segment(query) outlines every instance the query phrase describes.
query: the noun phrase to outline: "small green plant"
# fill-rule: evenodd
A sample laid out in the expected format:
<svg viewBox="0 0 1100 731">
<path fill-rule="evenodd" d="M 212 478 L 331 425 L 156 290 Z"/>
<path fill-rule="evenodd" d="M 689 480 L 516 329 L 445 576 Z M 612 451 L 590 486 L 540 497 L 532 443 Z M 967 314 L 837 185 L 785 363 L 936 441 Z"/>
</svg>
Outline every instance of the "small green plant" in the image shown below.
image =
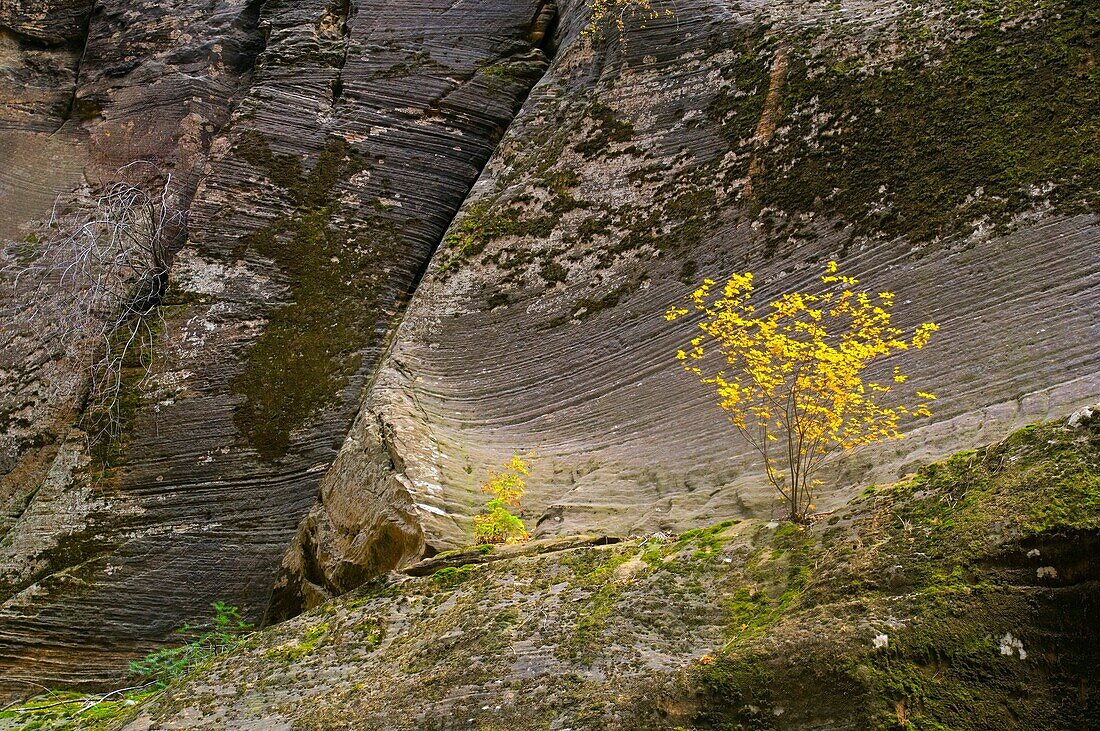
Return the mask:
<svg viewBox="0 0 1100 731">
<path fill-rule="evenodd" d="M 184 676 L 194 667 L 236 646 L 244 635 L 252 631 L 253 627 L 243 619 L 237 607 L 218 601 L 212 604 L 214 611 L 213 624 L 205 629 L 184 625 L 175 632 L 191 641 L 181 646 L 165 648 L 149 654 L 140 660 L 131 662 L 129 666 L 131 673 L 138 677 L 156 681 L 156 687 L 163 688 L 174 679 Z"/>
<path fill-rule="evenodd" d="M 185 625 L 176 632 L 191 639 L 186 645 L 162 649 L 130 663 L 130 669 L 138 681 L 127 687 L 100 694 L 90 694 L 69 690 L 53 690 L 44 688 L 45 692 L 21 703 L 12 703 L 0 709 L 0 727 L 7 728 L 6 721 L 15 720 L 22 729 L 94 729 L 117 728 L 133 715 L 135 706 L 156 697 L 173 680 L 185 675 L 214 656 L 238 645 L 244 636 L 253 629 L 241 616 L 237 608 L 220 601 L 212 605 L 215 613 L 212 624 L 204 629 Z"/>
<path fill-rule="evenodd" d="M 514 456 L 504 467 L 502 472 L 489 471 L 489 480 L 480 487 L 482 491 L 493 496 L 487 503 L 486 512 L 474 517 L 474 539 L 476 543 L 485 544 L 514 543 L 525 541 L 530 537 L 521 519 L 512 513 L 509 508 L 518 508 L 526 486 L 523 478 L 530 475 L 529 465 L 520 456 Z"/>
</svg>

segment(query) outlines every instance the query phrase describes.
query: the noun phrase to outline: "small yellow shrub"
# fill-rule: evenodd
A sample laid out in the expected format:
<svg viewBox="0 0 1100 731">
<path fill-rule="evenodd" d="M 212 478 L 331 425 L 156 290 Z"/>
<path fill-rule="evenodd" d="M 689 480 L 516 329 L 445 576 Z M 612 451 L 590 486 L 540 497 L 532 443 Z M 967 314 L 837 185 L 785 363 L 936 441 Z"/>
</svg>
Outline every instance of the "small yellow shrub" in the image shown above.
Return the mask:
<svg viewBox="0 0 1100 731">
<path fill-rule="evenodd" d="M 493 496 L 487 503 L 486 512 L 474 517 L 474 539 L 476 543 L 515 543 L 525 541 L 530 537 L 522 520 L 511 512 L 508 508 L 519 508 L 526 486 L 524 478 L 530 475 L 529 465 L 519 456 L 514 457 L 504 465 L 501 472 L 489 471 L 489 480 L 480 487 L 482 491 Z"/>
<path fill-rule="evenodd" d="M 625 30 L 625 22 L 627 17 L 639 17 L 645 20 L 651 20 L 659 17 L 663 14 L 655 8 L 652 0 L 590 0 L 591 15 L 589 23 L 583 32 L 584 35 L 600 34 L 605 24 L 613 25 L 620 34 Z M 671 9 L 664 9 L 664 15 L 672 15 Z"/>
</svg>

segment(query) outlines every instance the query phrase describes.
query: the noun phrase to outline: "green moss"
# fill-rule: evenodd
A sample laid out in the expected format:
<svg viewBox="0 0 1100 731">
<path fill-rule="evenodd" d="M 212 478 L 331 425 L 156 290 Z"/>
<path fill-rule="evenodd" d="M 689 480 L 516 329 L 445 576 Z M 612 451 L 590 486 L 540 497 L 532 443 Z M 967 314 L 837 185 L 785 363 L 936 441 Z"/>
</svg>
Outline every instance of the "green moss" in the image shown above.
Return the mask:
<svg viewBox="0 0 1100 731">
<path fill-rule="evenodd" d="M 297 157 L 273 154 L 261 136 L 251 132 L 238 144 L 238 155 L 267 173 L 271 181 L 283 191 L 294 210 L 244 238 L 241 244 L 275 262 L 290 287 L 287 303 L 267 313 L 267 326 L 246 356 L 243 370 L 231 383 L 232 392 L 243 398 L 235 413 L 236 426 L 249 443 L 264 459 L 277 459 L 288 452 L 292 432 L 309 424 L 316 414 L 336 403 L 349 377 L 359 369 L 359 352 L 372 341 L 379 309 L 379 295 L 385 283 L 384 266 L 397 249 L 394 227 L 379 216 L 352 230 L 332 224 L 341 216 L 338 185 L 366 167 L 362 159 L 343 138 L 333 137 L 325 145 L 308 175 Z"/>
<path fill-rule="evenodd" d="M 739 53 L 732 63 L 722 67 L 721 76 L 727 82 L 706 107 L 706 113 L 711 122 L 717 125 L 722 134 L 731 145 L 738 145 L 751 142 L 763 110 L 768 87 L 771 62 L 775 49 L 775 38 L 767 36 L 767 29 L 762 26 L 753 26 L 733 30 L 727 45 Z"/>
<path fill-rule="evenodd" d="M 610 223 L 612 222 L 606 217 L 600 216 L 590 216 L 582 221 L 578 227 L 578 235 L 582 241 L 587 241 L 598 235 L 607 235 L 611 233 Z"/>
<path fill-rule="evenodd" d="M 590 663 L 596 658 L 603 646 L 604 632 L 608 619 L 614 611 L 621 594 L 621 589 L 614 585 L 607 585 L 599 588 L 587 599 L 581 609 L 574 627 L 574 637 L 563 647 L 571 653 L 572 657 L 582 662 Z"/>
<path fill-rule="evenodd" d="M 578 607 L 576 621 L 571 635 L 565 638 L 559 650 L 564 654 L 578 661 L 590 663 L 599 655 L 604 643 L 605 630 L 609 619 L 615 611 L 625 586 L 615 579 L 615 570 L 639 554 L 637 548 L 630 546 L 622 546 L 609 550 L 592 549 L 574 552 L 562 559 L 562 564 L 573 571 L 573 585 L 588 591 L 588 595 Z"/>
<path fill-rule="evenodd" d="M 444 239 L 443 244 L 446 255 L 440 267 L 442 273 L 452 271 L 464 261 L 483 252 L 490 242 L 508 236 L 545 238 L 554 230 L 555 220 L 552 216 L 539 216 L 529 219 L 523 217 L 522 209 L 514 205 L 498 208 L 496 199 L 484 199 L 470 206 Z"/>
<path fill-rule="evenodd" d="M 621 120 L 616 116 L 613 109 L 599 100 L 594 100 L 586 111 L 586 118 L 590 121 L 589 125 L 590 129 L 584 140 L 574 145 L 573 149 L 588 159 L 604 156 L 613 155 L 609 149 L 612 144 L 630 141 L 636 131 L 631 123 Z"/>
<path fill-rule="evenodd" d="M 625 230 L 623 236 L 601 252 L 601 265 L 608 268 L 620 254 L 650 247 L 661 255 L 679 256 L 698 246 L 717 223 L 720 210 L 713 186 L 705 182 L 713 172 L 708 166 L 694 171 L 691 177 L 661 186 L 655 195 L 658 205 L 640 210 L 627 207 L 617 212 L 616 226 Z"/>
<path fill-rule="evenodd" d="M 385 574 L 369 581 L 353 591 L 340 597 L 338 601 L 344 605 L 348 610 L 355 610 L 374 603 L 380 600 L 391 599 L 400 595 L 400 586 L 390 580 Z"/>
<path fill-rule="evenodd" d="M 354 624 L 352 628 L 355 632 L 359 634 L 362 642 L 361 647 L 368 650 L 374 650 L 380 646 L 385 636 L 385 625 L 378 619 L 373 617 L 369 617 Z"/>
<path fill-rule="evenodd" d="M 693 558 L 704 558 L 710 555 L 720 552 L 723 546 L 730 538 L 726 533 L 727 529 L 737 524 L 738 520 L 727 520 L 712 526 L 705 528 L 692 529 L 682 533 L 672 545 L 670 551 L 689 549 L 694 549 Z"/>
<path fill-rule="evenodd" d="M 434 573 L 431 577 L 432 582 L 437 586 L 443 589 L 452 589 L 463 583 L 478 571 L 480 567 L 474 564 L 466 564 L 459 567 L 445 567 Z"/>
<path fill-rule="evenodd" d="M 557 262 L 552 260 L 545 260 L 539 270 L 539 275 L 550 284 L 567 281 L 568 271 L 564 266 Z"/>
<path fill-rule="evenodd" d="M 661 237 L 660 250 L 677 252 L 697 247 L 715 223 L 718 208 L 715 190 L 708 188 L 690 188 L 672 197 L 664 211 L 666 217 L 677 222 L 666 236 Z"/>
<path fill-rule="evenodd" d="M 1093 582 L 1092 554 L 1100 543 L 1100 428 L 1068 430 L 1057 423 L 1024 428 L 995 446 L 962 452 L 922 469 L 914 477 L 856 498 L 854 523 L 821 528 L 782 524 L 772 532 L 760 526 L 744 569 L 751 583 L 735 588 L 725 606 L 732 630 L 730 642 L 714 661 L 691 667 L 687 677 L 699 704 L 693 720 L 723 728 L 768 728 L 778 717 L 758 710 L 784 707 L 784 718 L 813 728 L 813 719 L 844 717 L 860 728 L 939 729 L 1016 728 L 1084 728 L 1100 715 L 1100 689 L 1080 680 L 1091 676 L 1100 645 L 1093 617 L 1100 604 Z M 1054 590 L 1035 577 L 1037 561 L 1053 561 L 1066 573 Z M 799 658 L 759 651 L 798 636 Z M 1023 639 L 1028 658 L 1001 649 L 1006 632 Z M 880 630 L 886 637 L 885 646 L 875 649 L 869 640 Z M 797 685 L 799 700 L 777 692 Z M 1068 637 L 1076 644 L 1073 653 L 1064 654 Z M 1031 560 L 1031 546 L 1043 549 Z"/>
<path fill-rule="evenodd" d="M 543 173 L 539 179 L 539 185 L 547 189 L 553 195 L 546 209 L 548 213 L 560 216 L 577 209 L 589 207 L 589 203 L 579 200 L 572 195 L 571 191 L 581 182 L 578 175 L 573 169 L 548 171 Z"/>
<path fill-rule="evenodd" d="M 483 67 L 481 71 L 485 78 L 498 87 L 518 87 L 527 90 L 542 76 L 545 67 L 539 63 L 528 60 L 518 60 L 511 58 Z"/>
<path fill-rule="evenodd" d="M 491 544 L 480 544 L 472 546 L 443 551 L 432 557 L 436 559 L 442 559 L 466 553 L 472 552 L 482 554 L 490 554 L 494 552 L 496 547 Z"/>
<path fill-rule="evenodd" d="M 295 640 L 266 650 L 263 654 L 264 658 L 283 665 L 299 661 L 312 654 L 319 648 L 329 635 L 332 628 L 328 623 L 321 623 L 306 629 L 300 640 Z"/>
<path fill-rule="evenodd" d="M 585 297 L 580 299 L 570 310 L 569 314 L 563 314 L 551 319 L 548 324 L 549 328 L 559 327 L 566 324 L 574 319 L 584 320 L 606 310 L 612 309 L 618 305 L 622 299 L 637 291 L 645 279 L 639 276 L 620 285 L 605 294 L 598 297 Z"/>
<path fill-rule="evenodd" d="M 30 232 L 22 241 L 12 243 L 6 248 L 6 252 L 13 256 L 19 265 L 28 265 L 37 260 L 42 253 L 41 249 L 38 245 L 40 242 L 39 236 L 34 232 Z"/>
<path fill-rule="evenodd" d="M 1097 597 L 1075 590 L 1066 591 L 1060 602 L 1037 603 L 1034 597 L 990 584 L 944 602 L 921 601 L 913 610 L 914 622 L 902 630 L 890 633 L 889 647 L 871 658 L 862 668 L 871 693 L 882 699 L 881 725 L 892 728 L 933 729 L 1010 728 L 1032 726 L 1039 728 L 1087 728 L 1100 712 L 1100 695 L 1091 684 L 1081 684 L 1075 677 L 1088 677 L 1092 670 L 1088 656 L 1096 651 L 1097 637 L 1090 627 Z M 1044 655 L 1048 648 L 1046 637 L 1068 634 L 1079 638 L 1076 657 Z M 1002 635 L 1014 633 L 1026 637 L 1028 659 L 1001 651 Z"/>
<path fill-rule="evenodd" d="M 546 172 L 540 179 L 540 184 L 552 192 L 557 195 L 564 195 L 579 185 L 580 179 L 576 171 L 571 169 Z"/>
<path fill-rule="evenodd" d="M 684 260 L 681 264 L 681 268 L 677 279 L 683 284 L 690 286 L 697 285 L 698 263 L 694 260 Z"/>
<path fill-rule="evenodd" d="M 119 728 L 136 715 L 136 705 L 157 696 L 160 692 L 160 688 L 142 689 L 118 694 L 100 702 L 84 693 L 62 690 L 40 695 L 0 711 L 0 726 L 6 726 L 9 721 L 22 731 L 106 731 Z"/>
<path fill-rule="evenodd" d="M 109 386 L 117 378 L 118 388 L 116 396 L 109 397 L 102 391 L 89 395 L 93 403 L 82 416 L 82 428 L 91 436 L 90 453 L 95 476 L 101 478 L 109 476 L 126 463 L 126 448 L 139 412 L 146 401 L 146 380 L 149 375 L 148 365 L 154 362 L 156 345 L 162 334 L 163 323 L 160 317 L 152 316 L 123 324 L 110 335 L 110 354 L 105 356 L 104 362 L 116 360 L 119 364 L 113 374 L 97 366 L 96 377 Z M 131 337 L 131 326 L 138 329 L 133 342 L 127 345 Z"/>
<path fill-rule="evenodd" d="M 692 670 L 694 683 L 704 695 L 721 701 L 705 705 L 694 717 L 695 722 L 713 724 L 713 728 L 754 730 L 774 728 L 777 718 L 774 713 L 774 695 L 776 686 L 772 673 L 761 659 L 756 657 L 741 657 L 735 662 L 722 658 L 710 664 L 695 666 Z"/>
<path fill-rule="evenodd" d="M 435 69 L 439 71 L 447 71 L 448 67 L 434 59 L 428 51 L 420 50 L 410 55 L 407 60 L 392 65 L 379 75 L 383 78 L 401 78 L 422 72 L 426 69 Z"/>
<path fill-rule="evenodd" d="M 789 133 L 775 138 L 762 156 L 763 173 L 754 183 L 759 204 L 780 211 L 765 220 L 774 238 L 801 234 L 802 214 L 813 212 L 846 222 L 854 235 L 907 236 L 919 242 L 968 231 L 974 219 L 985 219 L 1003 231 L 1015 215 L 1048 198 L 1060 211 L 1100 211 L 1100 145 L 1100 67 L 1094 62 L 1100 10 L 1087 0 L 1061 2 L 1034 23 L 1009 22 L 1012 10 L 997 2 L 996 23 L 978 21 L 968 37 L 938 50 L 920 50 L 874 73 L 796 56 L 792 58 L 778 125 L 790 127 Z"/>
</svg>

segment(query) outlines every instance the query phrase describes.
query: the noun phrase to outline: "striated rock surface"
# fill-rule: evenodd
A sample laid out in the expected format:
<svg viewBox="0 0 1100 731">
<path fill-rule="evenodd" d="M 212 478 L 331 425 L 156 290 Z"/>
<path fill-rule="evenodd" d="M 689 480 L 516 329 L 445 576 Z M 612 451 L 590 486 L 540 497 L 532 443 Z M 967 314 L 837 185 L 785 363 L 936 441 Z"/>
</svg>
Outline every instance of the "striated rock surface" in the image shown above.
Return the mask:
<svg viewBox="0 0 1100 731">
<path fill-rule="evenodd" d="M 189 213 L 188 235 L 172 242 L 171 286 L 150 381 L 129 372 L 121 437 L 88 447 L 82 431 L 82 362 L 61 351 L 49 328 L 20 320 L 29 303 L 6 294 L 3 334 L 4 514 L 0 561 L 0 691 L 16 690 L 19 683 L 94 684 L 118 677 L 126 662 L 220 599 L 239 605 L 258 620 L 268 603 L 278 564 L 341 444 L 389 329 L 473 181 L 547 61 L 531 35 L 547 24 L 544 4 L 536 0 L 457 7 L 451 2 L 157 2 L 14 4 L 0 18 L 13 62 L 11 107 L 4 128 L 4 234 L 20 242 L 9 254 L 16 258 L 53 233 L 43 222 L 59 193 L 61 214 L 76 222 L 102 186 L 121 177 L 141 185 L 163 185 L 171 172 L 171 204 Z M 395 515 L 395 529 L 366 531 L 372 544 L 354 559 L 380 552 L 380 570 L 420 553 L 420 526 L 401 519 L 403 506 L 389 503 L 369 516 Z M 55 99 L 26 81 L 44 68 L 59 91 Z M 379 534 L 392 540 L 392 548 L 378 548 Z M 34 54 L 52 52 L 50 68 Z"/>
<path fill-rule="evenodd" d="M 227 122 L 233 101 L 252 73 L 252 61 L 263 45 L 256 6 L 243 3 L 105 2 L 13 2 L 0 6 L 0 33 L 5 43 L 4 100 L 0 142 L 0 235 L 18 244 L 5 250 L 5 269 L 25 257 L 33 261 L 37 244 L 59 233 L 46 222 L 55 217 L 62 228 L 86 223 L 104 186 L 119 180 L 159 189 L 171 175 L 168 202 L 175 210 L 186 210 L 213 135 Z M 60 337 L 64 324 L 53 320 L 5 276 L 0 301 L 0 411 L 3 415 L 0 439 L 0 693 L 28 690 L 27 682 L 97 680 L 118 674 L 120 652 L 132 654 L 136 638 L 163 637 L 160 613 L 174 614 L 158 601 L 155 611 L 141 601 L 141 592 L 108 585 L 122 563 L 158 562 L 172 560 L 150 548 L 112 557 L 113 552 L 136 537 L 134 527 L 146 510 L 113 479 L 104 481 L 102 461 L 90 455 L 80 419 L 90 370 L 82 352 L 68 348 Z M 174 584 L 145 584 L 145 593 L 167 598 L 188 580 Z M 33 297 L 67 296 L 47 276 Z M 185 235 L 180 230 L 169 244 L 178 249 Z M 92 576 L 105 578 L 101 589 L 91 589 Z M 172 526 L 159 525 L 155 531 L 171 536 Z"/>
<path fill-rule="evenodd" d="M 776 506 L 751 456 L 700 389 L 671 360 L 692 326 L 661 317 L 701 278 L 752 269 L 764 296 L 809 285 L 831 257 L 872 287 L 896 291 L 906 325 L 933 319 L 943 327 L 931 348 L 900 360 L 916 383 L 941 395 L 933 419 L 907 425 L 908 439 L 836 463 L 820 510 L 841 505 L 857 483 L 894 479 L 925 460 L 1002 436 L 1020 423 L 1096 401 L 1100 285 L 1098 15 L 1086 0 L 1036 4 L 667 0 L 668 15 L 599 36 L 580 34 L 589 17 L 581 0 L 303 0 L 142 0 L 22 0 L 0 4 L 0 234 L 11 242 L 4 265 L 34 251 L 53 209 L 65 221 L 79 220 L 103 186 L 118 178 L 157 187 L 172 173 L 171 204 L 189 213 L 189 227 L 177 237 L 151 381 L 130 380 L 123 435 L 91 449 L 83 433 L 84 363 L 5 285 L 0 312 L 0 692 L 15 692 L 26 682 L 103 684 L 184 621 L 204 617 L 214 599 L 240 605 L 252 619 L 290 617 L 397 565 L 467 543 L 485 469 L 517 453 L 534 453 L 525 518 L 537 536 L 674 532 L 727 517 L 770 517 Z"/>
<path fill-rule="evenodd" d="M 862 480 L 892 480 L 923 460 L 1004 435 L 1017 425 L 1091 402 L 1100 376 L 1095 342 L 1100 334 L 1100 232 L 1096 146 L 1098 112 L 1097 15 L 1088 2 L 1061 2 L 1032 7 L 967 3 L 704 3 L 686 0 L 661 4 L 674 13 L 596 40 L 579 34 L 586 16 L 579 2 L 563 3 L 559 52 L 495 153 L 428 270 L 368 395 L 347 451 L 382 454 L 367 471 L 398 465 L 392 480 L 373 481 L 379 503 L 413 504 L 429 551 L 467 544 L 486 469 L 516 454 L 535 453 L 524 518 L 537 535 L 674 531 L 725 516 L 779 515 L 757 460 L 699 386 L 677 368 L 671 356 L 691 337 L 692 321 L 665 322 L 662 315 L 703 278 L 753 270 L 761 297 L 812 286 L 829 258 L 875 289 L 897 292 L 903 327 L 932 319 L 942 326 L 931 347 L 882 365 L 902 364 L 914 383 L 940 395 L 933 418 L 907 424 L 905 441 L 865 450 L 833 464 L 819 509 L 835 506 Z M 331 474 L 328 495 L 363 487 Z M 360 519 L 320 505 L 332 522 Z"/>
<path fill-rule="evenodd" d="M 244 645 L 119 722 L 125 729 L 576 729 L 726 729 L 1015 728 L 1080 729 L 1100 723 L 1100 688 L 1093 668 L 1100 657 L 1100 630 L 1093 618 L 1100 598 L 1100 522 L 1100 433 L 1094 428 L 1065 429 L 1060 422 L 1027 428 L 991 447 L 959 453 L 891 486 L 874 488 L 809 528 L 757 519 L 731 521 L 677 535 L 598 546 L 550 540 L 490 553 L 456 554 L 404 574 L 389 574 L 338 600 L 245 640 Z"/>
</svg>

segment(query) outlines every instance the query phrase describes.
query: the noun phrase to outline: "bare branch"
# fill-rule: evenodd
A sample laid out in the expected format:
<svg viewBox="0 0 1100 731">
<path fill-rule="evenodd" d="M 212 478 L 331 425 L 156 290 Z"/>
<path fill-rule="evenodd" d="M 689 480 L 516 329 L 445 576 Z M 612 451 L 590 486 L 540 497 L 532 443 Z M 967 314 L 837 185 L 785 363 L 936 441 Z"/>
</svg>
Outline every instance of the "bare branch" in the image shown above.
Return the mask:
<svg viewBox="0 0 1100 731">
<path fill-rule="evenodd" d="M 40 241 L 13 245 L 5 252 L 12 263 L 5 268 L 16 290 L 17 301 L 25 303 L 24 317 L 47 328 L 45 335 L 56 339 L 67 353 L 75 354 L 87 372 L 87 399 L 83 420 L 91 442 L 119 437 L 124 373 L 132 369 L 141 373 L 140 384 L 146 384 L 151 372 L 155 326 L 163 322 L 159 309 L 168 285 L 171 252 L 185 234 L 186 214 L 173 206 L 172 177 L 168 175 L 163 186 L 152 193 L 124 181 L 107 184 L 89 211 L 74 214 L 60 211 L 60 200 L 56 201 L 49 218 L 47 235 Z M 120 170 L 120 174 L 133 165 L 150 163 L 137 161 Z"/>
</svg>

